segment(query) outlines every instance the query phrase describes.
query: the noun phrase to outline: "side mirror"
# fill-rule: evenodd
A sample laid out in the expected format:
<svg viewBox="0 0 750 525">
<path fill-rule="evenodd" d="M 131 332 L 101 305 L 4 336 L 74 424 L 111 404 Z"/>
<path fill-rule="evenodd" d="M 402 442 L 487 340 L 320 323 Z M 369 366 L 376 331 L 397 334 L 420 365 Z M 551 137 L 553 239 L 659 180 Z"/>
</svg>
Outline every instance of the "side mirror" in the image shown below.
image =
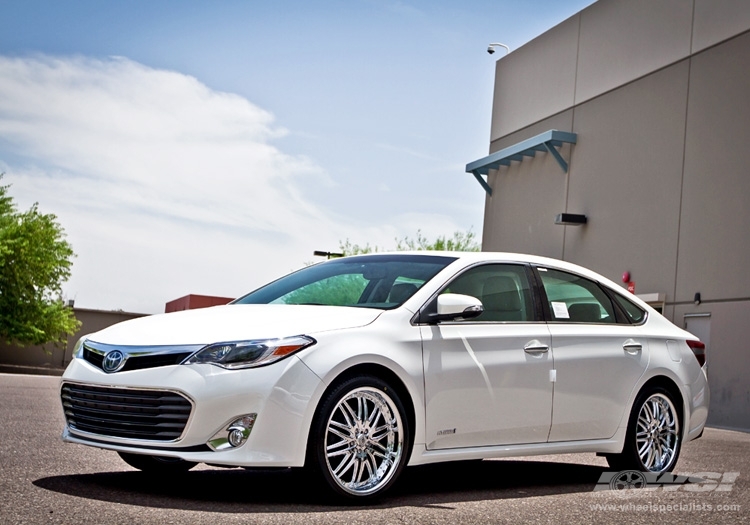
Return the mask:
<svg viewBox="0 0 750 525">
<path fill-rule="evenodd" d="M 471 296 L 459 294 L 446 293 L 442 294 L 437 297 L 437 312 L 429 315 L 427 321 L 434 322 L 452 320 L 469 319 L 477 317 L 483 313 L 484 309 L 480 300 Z"/>
</svg>

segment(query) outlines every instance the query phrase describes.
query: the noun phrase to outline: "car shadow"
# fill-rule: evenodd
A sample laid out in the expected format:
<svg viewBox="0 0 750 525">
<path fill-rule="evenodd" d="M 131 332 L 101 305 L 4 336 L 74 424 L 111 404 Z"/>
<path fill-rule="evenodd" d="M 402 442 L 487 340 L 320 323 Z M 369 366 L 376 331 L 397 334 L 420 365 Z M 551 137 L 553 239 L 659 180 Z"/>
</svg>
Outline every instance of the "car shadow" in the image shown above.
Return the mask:
<svg viewBox="0 0 750 525">
<path fill-rule="evenodd" d="M 32 484 L 43 489 L 83 498 L 139 506 L 225 513 L 273 512 L 327 512 L 351 508 L 331 501 L 320 483 L 313 483 L 298 469 L 260 470 L 229 469 L 194 470 L 169 478 L 134 471 L 54 476 L 37 479 Z M 380 500 L 367 508 L 422 507 L 444 506 L 462 502 L 511 499 L 538 496 L 591 492 L 605 468 L 589 465 L 531 461 L 495 460 L 446 463 L 407 468 L 396 487 Z"/>
</svg>

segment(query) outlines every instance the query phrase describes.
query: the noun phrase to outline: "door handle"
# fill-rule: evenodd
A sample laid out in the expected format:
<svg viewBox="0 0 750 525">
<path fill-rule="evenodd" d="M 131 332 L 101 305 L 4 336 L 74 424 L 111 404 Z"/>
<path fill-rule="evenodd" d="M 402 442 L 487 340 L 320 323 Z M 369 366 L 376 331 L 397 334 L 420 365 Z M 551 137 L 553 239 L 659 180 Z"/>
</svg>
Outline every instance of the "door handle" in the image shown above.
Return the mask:
<svg viewBox="0 0 750 525">
<path fill-rule="evenodd" d="M 632 339 L 627 339 L 623 344 L 623 350 L 632 355 L 635 355 L 642 351 L 642 344 L 637 342 Z"/>
<path fill-rule="evenodd" d="M 539 354 L 547 352 L 549 350 L 549 346 L 544 344 L 537 340 L 533 340 L 529 342 L 524 346 L 524 352 L 532 354 Z"/>
</svg>

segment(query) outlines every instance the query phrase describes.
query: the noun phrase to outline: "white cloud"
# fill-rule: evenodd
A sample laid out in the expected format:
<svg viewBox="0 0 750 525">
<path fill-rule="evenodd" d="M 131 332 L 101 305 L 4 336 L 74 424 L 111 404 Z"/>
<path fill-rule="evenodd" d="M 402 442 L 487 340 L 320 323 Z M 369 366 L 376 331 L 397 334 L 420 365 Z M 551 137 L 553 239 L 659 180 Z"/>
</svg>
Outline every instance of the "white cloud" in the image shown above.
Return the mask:
<svg viewBox="0 0 750 525">
<path fill-rule="evenodd" d="M 412 234 L 421 226 L 423 233 L 455 231 L 455 224 L 444 216 L 397 216 L 385 218 L 381 224 L 358 227 L 355 219 L 338 217 L 305 198 L 304 185 L 321 184 L 335 188 L 325 171 L 306 157 L 287 155 L 272 143 L 287 132 L 274 124 L 273 116 L 240 96 L 214 91 L 192 77 L 177 72 L 154 69 L 118 56 L 104 61 L 81 57 L 54 58 L 50 57 L 12 58 L 0 56 L 0 168 L 18 203 L 25 208 L 37 200 L 42 211 L 57 214 L 78 256 L 65 293 L 82 307 L 149 312 L 162 311 L 165 302 L 189 293 L 237 296 L 312 259 L 312 250 L 336 248 L 342 239 L 391 247 L 393 238 Z"/>
<path fill-rule="evenodd" d="M 166 301 L 188 293 L 240 294 L 304 261 L 318 243 L 327 246 L 338 241 L 336 222 L 305 199 L 296 184 L 307 177 L 325 180 L 325 173 L 309 159 L 287 155 L 270 143 L 286 132 L 273 124 L 273 116 L 239 96 L 212 91 L 194 78 L 176 72 L 156 70 L 120 57 L 102 61 L 83 58 L 0 58 L 0 156 L 12 194 L 24 207 L 37 200 L 42 210 L 57 214 L 78 254 L 72 278 L 65 291 L 81 306 L 158 312 Z"/>
</svg>

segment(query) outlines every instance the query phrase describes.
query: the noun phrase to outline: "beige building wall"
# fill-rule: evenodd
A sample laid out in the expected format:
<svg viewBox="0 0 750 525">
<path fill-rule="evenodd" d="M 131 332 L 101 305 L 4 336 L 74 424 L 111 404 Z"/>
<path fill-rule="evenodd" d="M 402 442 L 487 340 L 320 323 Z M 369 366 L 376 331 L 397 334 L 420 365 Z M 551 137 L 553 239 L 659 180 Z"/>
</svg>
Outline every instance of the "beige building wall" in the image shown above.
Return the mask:
<svg viewBox="0 0 750 525">
<path fill-rule="evenodd" d="M 685 158 L 679 253 L 675 301 L 689 301 L 698 290 L 705 300 L 749 299 L 750 295 L 750 281 L 744 273 L 750 265 L 750 33 L 746 33 L 729 41 L 704 51 L 694 57 L 691 62 L 688 122 L 685 140 Z M 745 9 L 750 11 L 750 1 Z"/>
<path fill-rule="evenodd" d="M 20 347 L 14 345 L 0 344 L 0 364 L 21 367 L 64 368 L 72 359 L 72 351 L 77 341 L 83 336 L 103 329 L 114 324 L 146 315 L 119 311 L 108 311 L 74 308 L 75 316 L 82 324 L 78 332 L 72 336 L 68 336 L 66 344 L 56 347 L 52 345 Z"/>
<path fill-rule="evenodd" d="M 570 168 L 565 174 L 548 153 L 491 172 L 488 181 L 494 193 L 486 198 L 483 250 L 538 253 L 585 265 L 618 282 L 624 270 L 630 272 L 638 294 L 659 293 L 666 297 L 665 313 L 675 324 L 705 330 L 709 345 L 709 378 L 713 395 L 709 422 L 715 425 L 750 430 L 750 357 L 741 343 L 750 314 L 750 281 L 743 273 L 750 265 L 750 70 L 750 1 L 736 0 L 601 0 L 497 62 L 490 149 L 491 153 L 553 128 L 577 133 L 577 144 L 560 149 Z M 553 225 L 555 215 L 562 212 L 586 214 L 589 224 L 579 227 Z M 695 293 L 701 294 L 702 304 L 694 305 Z"/>
</svg>

